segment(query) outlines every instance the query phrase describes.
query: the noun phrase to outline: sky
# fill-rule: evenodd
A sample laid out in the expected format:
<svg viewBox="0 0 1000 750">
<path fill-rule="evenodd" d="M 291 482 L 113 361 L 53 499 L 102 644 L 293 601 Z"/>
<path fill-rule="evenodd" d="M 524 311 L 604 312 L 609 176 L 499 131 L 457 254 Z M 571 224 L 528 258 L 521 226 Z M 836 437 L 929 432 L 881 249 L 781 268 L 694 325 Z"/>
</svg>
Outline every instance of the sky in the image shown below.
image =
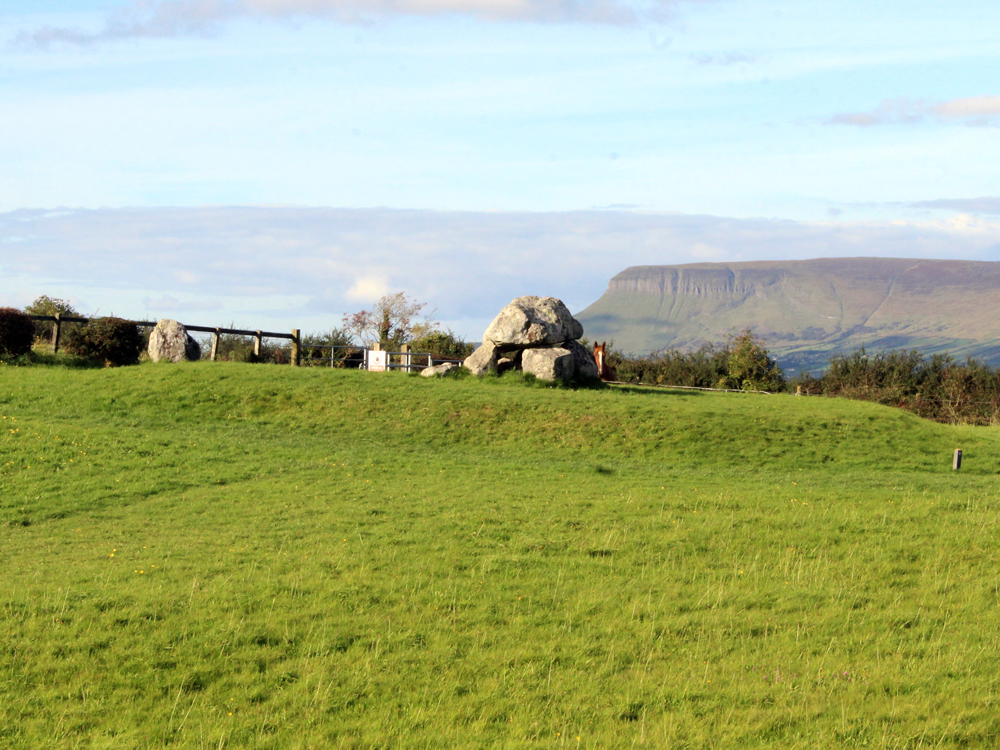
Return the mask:
<svg viewBox="0 0 1000 750">
<path fill-rule="evenodd" d="M 714 0 L 1 0 L 0 25 L 0 305 L 25 306 L 41 293 L 70 300 L 80 312 L 253 328 L 327 330 L 387 292 L 405 291 L 465 339 L 476 339 L 502 305 L 523 294 L 557 295 L 576 313 L 600 297 L 611 276 L 632 265 L 846 256 L 882 256 L 1000 260 L 1000 5 L 994 2 Z"/>
</svg>

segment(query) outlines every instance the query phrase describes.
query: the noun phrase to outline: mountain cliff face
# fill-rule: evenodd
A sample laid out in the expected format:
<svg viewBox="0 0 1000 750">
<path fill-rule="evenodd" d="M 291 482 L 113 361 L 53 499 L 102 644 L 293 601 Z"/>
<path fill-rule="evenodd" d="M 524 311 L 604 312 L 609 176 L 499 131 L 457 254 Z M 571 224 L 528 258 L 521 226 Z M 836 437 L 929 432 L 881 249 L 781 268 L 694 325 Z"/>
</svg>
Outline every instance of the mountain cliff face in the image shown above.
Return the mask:
<svg viewBox="0 0 1000 750">
<path fill-rule="evenodd" d="M 885 349 L 916 349 L 929 354 L 947 352 L 960 359 L 968 355 L 1000 366 L 1000 263 L 964 261 L 881 258 L 838 258 L 815 260 L 630 267 L 613 278 L 601 299 L 577 315 L 591 340 L 614 340 L 616 348 L 640 354 L 663 348 L 692 349 L 708 342 L 724 341 L 729 333 L 749 327 L 766 340 L 767 347 L 789 371 L 824 369 L 831 354 L 851 351 L 863 345 L 870 351 Z"/>
</svg>

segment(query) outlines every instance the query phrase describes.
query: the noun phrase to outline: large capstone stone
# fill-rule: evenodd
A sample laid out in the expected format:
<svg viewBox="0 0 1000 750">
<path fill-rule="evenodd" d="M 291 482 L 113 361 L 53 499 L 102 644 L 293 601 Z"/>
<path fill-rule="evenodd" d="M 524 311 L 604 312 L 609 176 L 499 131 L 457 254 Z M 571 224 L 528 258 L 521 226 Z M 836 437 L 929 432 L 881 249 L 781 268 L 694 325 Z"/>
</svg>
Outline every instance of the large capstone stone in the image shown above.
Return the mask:
<svg viewBox="0 0 1000 750">
<path fill-rule="evenodd" d="M 490 341 L 484 341 L 484 343 L 473 352 L 469 357 L 464 360 L 463 365 L 475 375 L 479 376 L 496 370 L 498 360 L 500 356 L 499 348 Z"/>
<path fill-rule="evenodd" d="M 160 320 L 149 335 L 148 353 L 154 362 L 165 361 L 173 362 L 194 361 L 200 359 L 201 353 L 200 345 L 189 335 L 183 325 L 176 321 L 167 319 Z"/>
<path fill-rule="evenodd" d="M 599 370 L 595 359 L 591 351 L 574 339 L 569 341 L 565 342 L 560 346 L 569 350 L 573 353 L 575 362 L 575 371 L 577 376 L 599 378 Z"/>
<path fill-rule="evenodd" d="M 501 349 L 548 346 L 557 345 L 565 341 L 579 339 L 583 334 L 583 327 L 570 313 L 562 301 L 551 297 L 524 296 L 514 300 L 501 311 L 484 333 L 484 342 L 491 342 Z"/>
<path fill-rule="evenodd" d="M 540 379 L 549 380 L 570 380 L 576 371 L 576 358 L 571 349 L 560 347 L 535 348 L 525 349 L 522 355 L 521 368 L 525 373 L 529 373 Z"/>
</svg>

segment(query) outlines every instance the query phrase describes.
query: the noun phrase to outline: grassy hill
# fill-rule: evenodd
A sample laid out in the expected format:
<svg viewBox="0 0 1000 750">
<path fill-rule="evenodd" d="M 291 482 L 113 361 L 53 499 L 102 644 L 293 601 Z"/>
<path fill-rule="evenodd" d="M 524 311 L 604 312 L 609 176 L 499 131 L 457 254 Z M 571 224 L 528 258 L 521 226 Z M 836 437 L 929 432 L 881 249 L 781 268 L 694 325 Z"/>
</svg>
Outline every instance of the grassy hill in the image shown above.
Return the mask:
<svg viewBox="0 0 1000 750">
<path fill-rule="evenodd" d="M 1000 304 L 1000 263 L 886 258 L 836 258 L 804 261 L 769 261 L 725 264 L 703 263 L 674 266 L 630 267 L 612 279 L 603 297 L 577 315 L 590 339 L 611 339 L 624 351 L 643 353 L 667 347 L 685 349 L 724 340 L 727 334 L 749 326 L 766 339 L 769 349 L 789 370 L 823 369 L 832 353 L 849 352 L 863 345 L 870 349 L 917 349 L 926 353 L 949 352 L 959 360 L 970 354 L 993 365 L 1000 365 L 1000 319 L 994 312 Z"/>
<path fill-rule="evenodd" d="M 413 376 L 222 363 L 100 370 L 0 367 L 0 748 L 655 747 L 993 747 L 1000 739 L 997 717 L 1000 615 L 995 542 L 999 518 L 1000 437 L 991 429 L 940 426 L 885 407 L 843 400 L 612 388 L 593 390 L 529 387 L 515 377 L 431 381 Z M 956 446 L 966 451 L 962 472 L 949 469 Z"/>
</svg>

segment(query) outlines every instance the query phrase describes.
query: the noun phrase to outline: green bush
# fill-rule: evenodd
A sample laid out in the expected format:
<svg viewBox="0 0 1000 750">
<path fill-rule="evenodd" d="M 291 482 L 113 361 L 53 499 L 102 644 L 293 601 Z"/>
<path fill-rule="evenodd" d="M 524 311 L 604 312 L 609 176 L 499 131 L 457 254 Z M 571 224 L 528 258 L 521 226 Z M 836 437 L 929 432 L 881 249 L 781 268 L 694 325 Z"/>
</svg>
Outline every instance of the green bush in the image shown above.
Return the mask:
<svg viewBox="0 0 1000 750">
<path fill-rule="evenodd" d="M 123 366 L 137 364 L 143 349 L 143 337 L 138 326 L 134 322 L 115 317 L 94 318 L 87 324 L 79 327 L 69 333 L 65 347 L 67 351 L 95 362 L 102 362 L 107 366 Z"/>
<path fill-rule="evenodd" d="M 916 351 L 895 351 L 868 353 L 863 347 L 853 352 L 832 357 L 829 368 L 820 379 L 811 379 L 805 392 L 874 402 L 907 409 L 922 417 L 952 424 L 1000 425 L 1000 371 L 971 358 L 957 364 L 948 354 L 933 354 L 928 359 Z"/>
<path fill-rule="evenodd" d="M 14 308 L 0 308 L 0 355 L 18 357 L 26 354 L 31 351 L 34 335 L 33 321 L 24 313 Z"/>
<path fill-rule="evenodd" d="M 729 352 L 727 348 L 707 343 L 693 352 L 684 352 L 677 350 L 661 350 L 643 357 L 630 357 L 615 349 L 611 341 L 605 359 L 619 381 L 654 385 L 672 385 L 707 388 L 714 388 L 720 379 L 726 375 Z"/>
<path fill-rule="evenodd" d="M 769 356 L 762 339 L 757 336 L 748 328 L 737 334 L 730 336 L 727 348 L 729 352 L 726 377 L 720 379 L 719 387 L 743 390 L 764 391 L 782 391 L 785 386 L 784 374 L 774 359 Z"/>
<path fill-rule="evenodd" d="M 730 337 L 725 345 L 707 343 L 695 351 L 661 350 L 645 356 L 629 356 L 614 348 L 613 341 L 607 348 L 606 361 L 619 381 L 654 385 L 772 391 L 782 391 L 785 387 L 785 378 L 780 368 L 764 347 L 764 342 L 748 329 Z"/>
<path fill-rule="evenodd" d="M 220 333 L 218 337 L 215 360 L 220 361 L 251 363 L 288 364 L 291 356 L 291 343 L 285 340 L 263 337 L 258 355 L 254 352 L 256 340 L 255 336 L 235 333 Z M 200 342 L 203 359 L 210 359 L 214 337 L 212 334 L 202 337 Z M 302 338 L 303 347 L 320 342 L 323 335 L 307 335 Z M 321 356 L 302 349 L 301 356 L 304 360 L 311 356 Z M 232 321 L 229 328 L 239 330 Z"/>
<path fill-rule="evenodd" d="M 461 340 L 450 330 L 446 331 L 435 331 L 410 341 L 410 351 L 430 353 L 435 360 L 442 359 L 466 359 L 474 350 L 474 345 Z"/>
<path fill-rule="evenodd" d="M 335 327 L 327 332 L 303 335 L 301 340 L 300 357 L 302 366 L 347 367 L 352 363 L 356 363 L 361 355 L 362 348 L 354 344 L 351 334 L 342 328 Z M 328 360 L 333 357 L 333 364 Z M 334 350 L 329 347 L 339 347 Z"/>
</svg>

